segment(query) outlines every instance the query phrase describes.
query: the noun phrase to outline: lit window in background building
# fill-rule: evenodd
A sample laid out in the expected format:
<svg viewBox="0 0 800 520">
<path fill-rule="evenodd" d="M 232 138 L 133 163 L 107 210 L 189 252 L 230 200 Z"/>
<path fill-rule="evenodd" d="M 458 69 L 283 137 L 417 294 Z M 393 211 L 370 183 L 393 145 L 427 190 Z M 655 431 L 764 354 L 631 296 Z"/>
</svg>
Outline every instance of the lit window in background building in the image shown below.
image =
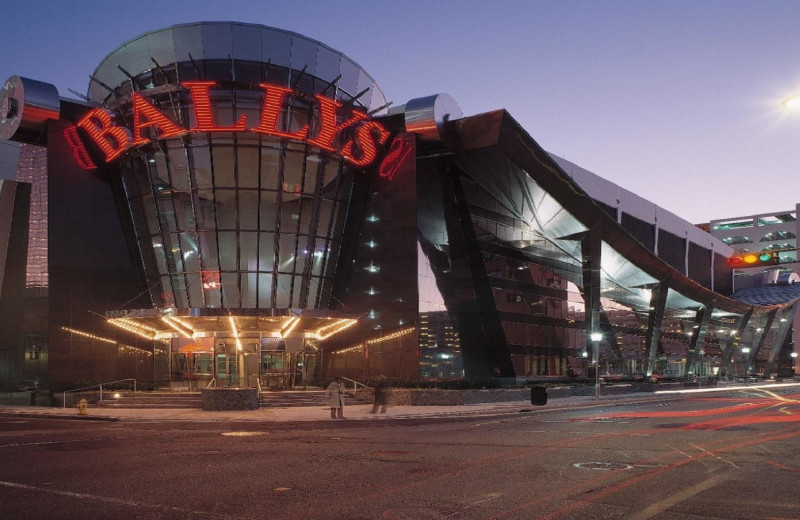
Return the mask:
<svg viewBox="0 0 800 520">
<path fill-rule="evenodd" d="M 29 239 L 26 278 L 26 288 L 48 288 L 48 261 L 47 246 L 48 240 L 47 201 L 48 197 L 47 184 L 47 148 L 22 144 L 20 150 L 16 181 L 31 184 L 31 191 Z"/>
</svg>

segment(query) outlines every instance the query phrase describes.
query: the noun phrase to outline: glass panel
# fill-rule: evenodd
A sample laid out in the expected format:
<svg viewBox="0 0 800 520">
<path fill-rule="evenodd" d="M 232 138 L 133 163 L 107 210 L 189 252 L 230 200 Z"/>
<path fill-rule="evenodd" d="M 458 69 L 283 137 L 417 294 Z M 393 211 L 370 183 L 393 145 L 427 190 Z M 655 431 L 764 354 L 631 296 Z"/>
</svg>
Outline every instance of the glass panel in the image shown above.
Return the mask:
<svg viewBox="0 0 800 520">
<path fill-rule="evenodd" d="M 278 268 L 279 272 L 293 272 L 294 268 L 293 264 L 295 260 L 296 235 L 292 234 L 281 234 L 279 248 L 279 264 Z"/>
<path fill-rule="evenodd" d="M 232 187 L 235 185 L 234 180 L 234 158 L 232 146 L 223 146 L 215 145 L 213 148 L 213 165 L 214 183 L 215 187 Z"/>
<path fill-rule="evenodd" d="M 196 235 L 189 233 L 182 233 L 179 235 L 182 252 L 184 265 L 187 272 L 200 272 L 199 251 L 199 247 Z"/>
<path fill-rule="evenodd" d="M 239 267 L 241 271 L 254 271 L 258 270 L 257 260 L 258 234 L 257 232 L 239 232 L 240 241 L 239 245 L 240 251 L 240 256 Z"/>
<path fill-rule="evenodd" d="M 302 153 L 286 151 L 283 187 L 284 193 L 298 195 L 302 193 L 303 173 L 303 161 L 304 157 Z M 288 198 L 284 196 L 284 201 Z"/>
<path fill-rule="evenodd" d="M 151 241 L 153 254 L 158 270 L 159 274 L 168 274 L 166 259 L 165 253 L 162 240 L 160 236 L 154 236 Z"/>
<path fill-rule="evenodd" d="M 198 229 L 216 229 L 216 220 L 214 208 L 214 198 L 213 191 L 209 190 L 198 190 L 195 196 L 196 225 Z"/>
<path fill-rule="evenodd" d="M 221 273 L 221 278 L 223 290 L 223 306 L 231 308 L 240 308 L 239 287 L 239 281 L 237 273 L 225 273 Z"/>
<path fill-rule="evenodd" d="M 187 274 L 186 277 L 188 284 L 188 289 L 189 307 L 203 307 L 205 304 L 203 297 L 203 286 L 199 272 L 193 274 Z"/>
<path fill-rule="evenodd" d="M 277 229 L 277 193 L 269 191 L 262 191 L 260 201 L 260 230 L 273 231 Z"/>
<path fill-rule="evenodd" d="M 176 192 L 172 194 L 175 211 L 175 223 L 178 231 L 194 231 L 196 228 L 196 223 L 195 221 L 191 198 L 192 196 L 191 192 Z"/>
<path fill-rule="evenodd" d="M 260 233 L 259 242 L 259 261 L 258 270 L 263 272 L 265 271 L 270 272 L 275 269 L 275 247 L 274 249 L 275 233 Z"/>
<path fill-rule="evenodd" d="M 292 286 L 292 275 L 278 275 L 278 280 L 276 304 L 276 308 L 290 308 L 291 302 L 290 297 L 290 293 Z"/>
<path fill-rule="evenodd" d="M 220 260 L 220 270 L 225 271 L 235 271 L 237 268 L 236 256 L 237 258 L 237 249 L 236 236 L 235 232 L 220 232 L 218 233 Z"/>
<path fill-rule="evenodd" d="M 164 247 L 167 260 L 167 265 L 173 267 L 169 271 L 173 273 L 184 271 L 182 254 L 181 253 L 180 242 L 177 234 L 168 234 L 164 236 Z"/>
<path fill-rule="evenodd" d="M 272 291 L 272 275 L 268 274 L 262 273 L 258 275 L 258 304 L 260 308 L 270 308 L 272 305 L 271 301 Z"/>
<path fill-rule="evenodd" d="M 216 213 L 216 220 L 218 229 L 222 229 L 231 230 L 236 229 L 236 212 L 235 199 L 236 191 L 232 189 L 217 189 L 215 192 L 216 205 L 215 203 Z"/>
<path fill-rule="evenodd" d="M 258 229 L 259 221 L 258 223 L 259 216 L 258 212 L 259 206 L 259 194 L 257 190 L 239 190 L 239 229 L 246 230 L 254 230 Z"/>
<path fill-rule="evenodd" d="M 296 36 L 292 36 L 291 46 L 291 58 L 290 67 L 295 70 L 301 70 L 306 67 L 306 74 L 312 76 L 316 75 L 317 52 L 318 44 L 302 37 Z"/>
<path fill-rule="evenodd" d="M 168 152 L 170 164 L 170 174 L 173 188 L 179 190 L 186 190 L 190 189 L 189 170 L 186 152 L 181 141 L 168 141 L 169 145 Z"/>
<path fill-rule="evenodd" d="M 280 151 L 275 148 L 268 148 L 264 147 L 261 151 L 261 188 L 276 190 L 278 189 Z"/>
<path fill-rule="evenodd" d="M 192 146 L 190 149 L 192 154 L 193 162 L 195 184 L 198 189 L 208 189 L 212 187 L 211 166 L 211 158 L 209 148 L 205 143 L 199 146 Z"/>
<path fill-rule="evenodd" d="M 294 270 L 295 273 L 302 274 L 303 270 L 304 270 L 309 258 L 314 252 L 309 250 L 307 246 L 308 236 L 298 236 L 298 241 L 297 239 L 298 247 L 297 258 L 295 263 Z"/>
<path fill-rule="evenodd" d="M 159 234 L 160 230 L 154 198 L 149 194 L 141 199 L 144 212 L 148 225 L 149 234 Z"/>
<path fill-rule="evenodd" d="M 172 232 L 177 231 L 177 224 L 175 221 L 175 216 L 171 195 L 159 195 L 156 200 L 160 219 L 161 229 L 162 232 Z"/>
<path fill-rule="evenodd" d="M 259 181 L 259 159 L 258 148 L 250 146 L 244 146 L 240 144 L 238 147 L 238 162 L 237 166 L 238 172 L 238 186 L 241 188 L 257 188 Z"/>
<path fill-rule="evenodd" d="M 306 158 L 306 172 L 303 189 L 303 192 L 307 194 L 314 194 L 318 175 L 320 172 L 324 172 L 324 166 L 321 162 L 320 156 L 316 154 L 309 154 Z"/>
<path fill-rule="evenodd" d="M 299 299 L 300 299 L 302 280 L 302 276 L 294 276 L 294 285 L 292 297 L 292 301 L 291 308 L 300 308 L 300 303 Z"/>
<path fill-rule="evenodd" d="M 241 299 L 242 297 L 241 306 L 244 308 L 256 308 L 257 288 L 257 273 L 244 273 L 241 275 L 242 289 Z"/>
<path fill-rule="evenodd" d="M 322 278 L 312 277 L 309 284 L 309 291 L 307 303 L 307 307 L 312 308 L 317 308 L 317 301 L 318 293 L 321 283 Z"/>
</svg>

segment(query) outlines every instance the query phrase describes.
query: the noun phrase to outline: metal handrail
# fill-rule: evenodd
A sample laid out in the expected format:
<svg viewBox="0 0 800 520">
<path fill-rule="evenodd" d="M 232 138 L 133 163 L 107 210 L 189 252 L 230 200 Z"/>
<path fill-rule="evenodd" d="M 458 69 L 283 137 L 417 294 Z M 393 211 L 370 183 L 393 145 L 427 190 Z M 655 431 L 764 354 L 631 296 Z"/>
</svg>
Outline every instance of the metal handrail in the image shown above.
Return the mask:
<svg viewBox="0 0 800 520">
<path fill-rule="evenodd" d="M 66 397 L 67 393 L 79 392 L 96 388 L 99 388 L 99 401 L 103 402 L 103 385 L 107 386 L 112 384 L 129 381 L 133 381 L 133 390 L 134 394 L 137 392 L 136 387 L 136 379 L 130 378 L 115 381 L 100 383 L 100 384 L 76 389 L 72 390 L 64 391 L 63 408 L 66 408 Z"/>
<path fill-rule="evenodd" d="M 354 396 L 357 391 L 359 385 L 365 388 L 366 389 L 372 389 L 372 387 L 358 381 L 350 379 L 345 377 L 341 377 L 342 381 L 347 381 L 353 383 L 353 390 Z"/>
</svg>

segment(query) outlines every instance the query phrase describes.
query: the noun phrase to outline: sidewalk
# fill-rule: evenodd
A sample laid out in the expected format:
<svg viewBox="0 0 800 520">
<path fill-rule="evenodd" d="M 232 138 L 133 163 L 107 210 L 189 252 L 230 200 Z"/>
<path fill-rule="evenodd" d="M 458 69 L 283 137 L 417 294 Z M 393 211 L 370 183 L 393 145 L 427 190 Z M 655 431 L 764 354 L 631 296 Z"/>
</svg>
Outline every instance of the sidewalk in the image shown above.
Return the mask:
<svg viewBox="0 0 800 520">
<path fill-rule="evenodd" d="M 370 414 L 371 404 L 355 404 L 344 407 L 346 420 L 361 421 L 380 421 L 508 415 L 518 413 L 541 412 L 625 404 L 631 402 L 678 400 L 690 397 L 696 397 L 698 393 L 713 393 L 743 390 L 771 390 L 787 387 L 800 388 L 800 383 L 777 384 L 730 386 L 697 390 L 663 391 L 652 393 L 637 393 L 601 396 L 599 400 L 586 396 L 551 399 L 543 406 L 534 406 L 528 401 L 517 401 L 456 406 L 391 406 L 385 414 Z M 248 411 L 207 411 L 197 408 L 118 408 L 89 406 L 88 415 L 79 415 L 75 408 L 61 408 L 30 406 L 14 406 L 0 405 L 0 416 L 131 422 L 175 421 L 198 422 L 293 422 L 330 421 L 329 409 L 317 406 L 305 407 L 264 408 Z"/>
</svg>

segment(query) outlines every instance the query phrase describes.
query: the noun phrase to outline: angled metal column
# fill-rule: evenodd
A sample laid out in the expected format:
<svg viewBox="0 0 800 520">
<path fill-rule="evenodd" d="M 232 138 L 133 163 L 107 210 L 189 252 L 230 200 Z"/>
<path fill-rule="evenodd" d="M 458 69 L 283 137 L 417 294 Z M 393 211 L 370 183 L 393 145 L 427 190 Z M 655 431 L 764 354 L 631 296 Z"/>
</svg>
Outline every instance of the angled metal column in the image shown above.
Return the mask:
<svg viewBox="0 0 800 520">
<path fill-rule="evenodd" d="M 600 318 L 601 306 L 600 299 L 602 282 L 601 277 L 601 259 L 602 237 L 599 226 L 593 226 L 581 240 L 582 268 L 582 276 L 585 305 L 585 331 L 587 348 L 592 347 L 592 357 L 595 379 L 595 398 L 599 397 L 598 375 L 599 371 L 599 354 L 601 340 L 592 341 L 592 333 L 600 333 Z"/>
<path fill-rule="evenodd" d="M 756 330 L 750 351 L 748 354 L 744 370 L 745 379 L 748 377 L 750 368 L 754 363 L 757 358 L 758 353 L 762 347 L 767 335 L 767 333 L 771 327 L 777 313 L 778 309 L 774 309 L 765 315 L 766 319 L 766 323 L 761 327 L 756 329 Z"/>
<path fill-rule="evenodd" d="M 600 319 L 601 305 L 600 301 L 601 291 L 601 235 L 599 227 L 592 227 L 581 241 L 583 288 L 586 309 L 585 314 L 586 335 L 588 344 L 591 333 L 600 331 Z"/>
<path fill-rule="evenodd" d="M 655 365 L 657 353 L 657 348 L 661 335 L 661 329 L 669 287 L 668 281 L 666 280 L 650 287 L 651 292 L 650 307 L 647 326 L 646 343 L 645 377 L 651 377 L 653 373 Z"/>
<path fill-rule="evenodd" d="M 738 317 L 734 326 L 732 329 L 735 333 L 731 334 L 728 339 L 724 350 L 721 355 L 720 372 L 720 376 L 727 376 L 730 372 L 733 355 L 752 315 L 752 309 Z"/>
<path fill-rule="evenodd" d="M 694 373 L 699 362 L 702 356 L 702 348 L 703 342 L 713 310 L 713 303 L 700 308 L 697 312 L 691 338 L 687 352 L 686 376 Z"/>
<path fill-rule="evenodd" d="M 764 377 L 769 377 L 776 358 L 782 346 L 791 327 L 792 321 L 798 302 L 796 302 L 792 305 L 782 310 L 780 315 L 778 327 L 765 369 Z"/>
</svg>

